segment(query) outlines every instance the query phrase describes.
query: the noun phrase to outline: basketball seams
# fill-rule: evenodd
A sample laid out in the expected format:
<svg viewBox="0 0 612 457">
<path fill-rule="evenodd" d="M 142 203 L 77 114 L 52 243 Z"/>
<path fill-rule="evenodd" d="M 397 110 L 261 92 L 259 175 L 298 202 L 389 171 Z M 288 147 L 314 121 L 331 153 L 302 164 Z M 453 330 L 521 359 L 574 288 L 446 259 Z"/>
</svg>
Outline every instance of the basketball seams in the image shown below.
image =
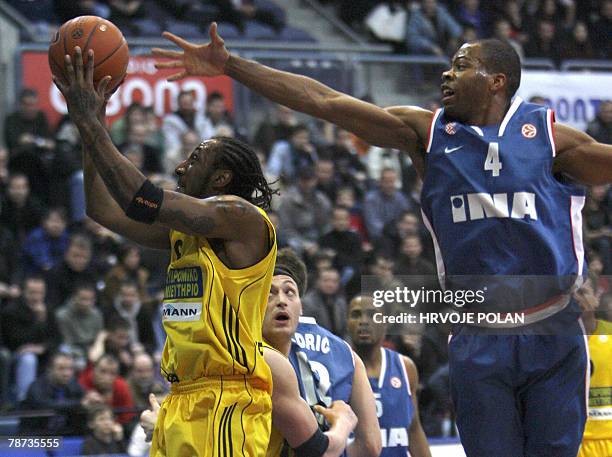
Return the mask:
<svg viewBox="0 0 612 457">
<path fill-rule="evenodd" d="M 114 55 L 124 44 L 127 45 L 127 43 L 123 37 L 122 39 L 117 47 L 109 54 L 104 58 L 98 62 L 95 63 L 94 68 L 94 69 L 106 61 Z"/>
<path fill-rule="evenodd" d="M 101 21 L 97 21 L 95 25 L 92 29 L 83 47 L 82 51 L 82 55 L 86 55 L 89 44 L 93 36 L 101 23 Z"/>
</svg>

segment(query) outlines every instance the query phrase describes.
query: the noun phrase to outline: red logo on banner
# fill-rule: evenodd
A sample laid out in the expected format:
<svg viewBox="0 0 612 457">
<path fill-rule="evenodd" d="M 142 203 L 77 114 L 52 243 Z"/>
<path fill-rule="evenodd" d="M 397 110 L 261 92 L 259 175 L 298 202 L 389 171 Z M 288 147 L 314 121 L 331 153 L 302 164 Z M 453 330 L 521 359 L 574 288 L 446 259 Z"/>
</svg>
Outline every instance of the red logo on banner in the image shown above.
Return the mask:
<svg viewBox="0 0 612 457">
<path fill-rule="evenodd" d="M 523 136 L 530 139 L 535 137 L 537 133 L 537 131 L 536 127 L 532 124 L 523 124 L 521 131 Z"/>
<path fill-rule="evenodd" d="M 447 125 L 446 123 L 445 129 L 446 133 L 450 135 L 454 135 L 456 132 L 456 127 L 455 123 L 448 123 Z"/>
<path fill-rule="evenodd" d="M 128 106 L 133 102 L 139 102 L 146 106 L 152 106 L 156 114 L 160 117 L 177 109 L 176 100 L 178 94 L 182 89 L 194 92 L 196 106 L 204 109 L 207 95 L 212 92 L 217 91 L 224 95 L 228 110 L 233 111 L 234 104 L 232 82 L 230 78 L 225 76 L 211 78 L 199 77 L 190 77 L 177 82 L 169 82 L 165 79 L 176 71 L 172 69 L 159 70 L 154 67 L 154 58 L 145 56 L 131 56 L 126 79 L 115 94 L 111 98 L 107 106 L 107 119 L 111 122 L 122 116 Z M 52 81 L 46 52 L 32 51 L 24 51 L 22 55 L 22 86 L 33 88 L 38 92 L 41 108 L 47 115 L 51 124 L 56 124 L 62 115 L 67 113 L 65 101 Z"/>
</svg>

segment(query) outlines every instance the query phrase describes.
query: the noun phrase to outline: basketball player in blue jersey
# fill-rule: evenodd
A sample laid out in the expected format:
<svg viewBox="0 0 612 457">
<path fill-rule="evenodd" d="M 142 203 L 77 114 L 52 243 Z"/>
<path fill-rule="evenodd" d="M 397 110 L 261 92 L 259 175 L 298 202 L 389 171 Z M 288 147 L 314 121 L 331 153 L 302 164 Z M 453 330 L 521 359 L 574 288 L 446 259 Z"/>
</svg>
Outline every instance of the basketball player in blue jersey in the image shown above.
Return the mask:
<svg viewBox="0 0 612 457">
<path fill-rule="evenodd" d="M 312 318 L 300 323 L 302 308 L 300 296 L 306 289 L 307 282 L 305 265 L 291 249 L 282 249 L 278 254 L 263 326 L 264 340 L 290 359 L 300 382 L 301 395 L 311 406 L 322 403 L 328 406 L 333 402 L 341 400 L 349 404 L 359 420 L 354 431 L 354 440 L 347 446 L 346 454 L 351 457 L 378 457 L 381 450 L 381 444 L 374 400 L 363 363 L 344 341 L 314 323 Z M 275 443 L 274 430 L 270 443 Z"/>
<path fill-rule="evenodd" d="M 385 324 L 373 324 L 373 314 L 381 310 L 374 307 L 372 298 L 362 295 L 353 298 L 349 305 L 347 326 L 353 348 L 364 362 L 377 405 L 377 414 L 380 426 L 383 450 L 379 457 L 431 457 L 429 446 L 420 422 L 418 411 L 417 389 L 419 381 L 416 367 L 411 359 L 382 346 L 386 331 Z"/>
<path fill-rule="evenodd" d="M 566 177 L 586 185 L 612 182 L 612 148 L 571 127 L 555 124 L 552 111 L 514 97 L 520 83 L 520 58 L 509 44 L 496 40 L 479 40 L 464 44 L 453 56 L 451 68 L 442 74 L 442 108 L 434 113 L 420 108 L 403 106 L 383 109 L 336 91 L 312 79 L 270 68 L 229 53 L 212 23 L 209 44 L 195 45 L 171 34 L 163 35 L 182 49 L 178 51 L 155 49 L 154 54 L 172 60 L 157 63 L 157 68 L 175 68 L 178 72 L 168 79 L 177 80 L 190 75 L 228 75 L 258 93 L 278 103 L 338 125 L 374 145 L 407 151 L 424 183 L 421 200 L 425 222 L 432 234 L 441 282 L 449 275 L 543 275 L 549 277 L 576 277 L 583 274 L 584 264 L 580 216 L 584 198 L 581 191 L 565 183 Z M 461 439 L 468 457 L 574 457 L 578 451 L 586 417 L 587 348 L 577 319 L 566 323 L 567 329 L 554 335 L 481 335 L 462 327 L 455 330 L 449 345 L 451 387 Z M 571 284 L 564 291 L 553 291 L 544 301 L 525 310 L 531 324 L 577 308 L 571 297 Z"/>
</svg>

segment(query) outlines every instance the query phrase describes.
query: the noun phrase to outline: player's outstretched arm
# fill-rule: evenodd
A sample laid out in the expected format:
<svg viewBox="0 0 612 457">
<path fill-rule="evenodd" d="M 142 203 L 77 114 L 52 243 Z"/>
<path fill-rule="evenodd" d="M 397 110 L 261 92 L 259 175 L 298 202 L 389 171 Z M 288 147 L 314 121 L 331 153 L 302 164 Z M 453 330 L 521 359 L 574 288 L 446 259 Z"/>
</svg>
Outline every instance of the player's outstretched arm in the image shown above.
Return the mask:
<svg viewBox="0 0 612 457">
<path fill-rule="evenodd" d="M 349 402 L 358 418 L 358 422 L 354 433 L 355 439 L 347 448 L 349 457 L 376 457 L 380 455 L 382 449 L 381 434 L 378 419 L 376 413 L 376 406 L 374 396 L 367 375 L 365 367 L 360 357 L 353 350 L 353 358 L 355 363 L 355 367 L 351 397 Z"/>
<path fill-rule="evenodd" d="M 568 126 L 555 123 L 554 138 L 556 149 L 556 155 L 552 169 L 556 173 L 564 173 L 584 184 L 591 185 L 612 183 L 612 145 L 600 143 L 587 134 Z"/>
<path fill-rule="evenodd" d="M 407 357 L 402 356 L 402 360 L 406 369 L 410 384 L 412 401 L 414 410 L 412 421 L 409 430 L 409 447 L 410 455 L 414 457 L 431 457 L 431 453 L 427 439 L 420 422 L 420 418 L 418 408 L 418 404 L 417 393 L 419 381 L 418 372 L 416 367 L 413 361 Z"/>
<path fill-rule="evenodd" d="M 282 355 L 274 350 L 264 349 L 264 357 L 272 372 L 273 384 L 272 402 L 273 406 L 272 418 L 273 424 L 281 433 L 292 448 L 298 450 L 298 457 L 300 448 L 314 436 L 318 429 L 318 424 L 308 404 L 300 397 L 298 385 L 294 370 L 288 360 Z M 332 427 L 325 434 L 329 441 L 326 449 L 321 449 L 320 455 L 324 457 L 336 457 L 340 455 L 345 447 L 347 438 L 357 422 L 357 418 L 350 408 L 346 403 L 339 401 L 333 403 L 331 408 L 325 408 L 317 407 L 317 411 L 325 416 Z"/>
<path fill-rule="evenodd" d="M 409 150 L 410 141 L 418 137 L 422 142 L 426 141 L 428 123 L 416 124 L 407 123 L 383 109 L 334 90 L 311 78 L 273 69 L 255 62 L 244 59 L 229 53 L 217 31 L 217 26 L 214 22 L 210 28 L 210 43 L 203 45 L 196 45 L 165 31 L 163 36 L 181 47 L 183 51 L 173 51 L 155 48 L 151 51 L 158 57 L 167 57 L 174 60 L 155 63 L 157 68 L 174 68 L 179 71 L 168 79 L 175 80 L 191 75 L 215 76 L 225 74 L 240 82 L 256 92 L 276 102 L 301 112 L 326 120 L 354 133 L 369 143 L 378 146 Z M 426 116 L 427 111 L 420 114 Z"/>
</svg>

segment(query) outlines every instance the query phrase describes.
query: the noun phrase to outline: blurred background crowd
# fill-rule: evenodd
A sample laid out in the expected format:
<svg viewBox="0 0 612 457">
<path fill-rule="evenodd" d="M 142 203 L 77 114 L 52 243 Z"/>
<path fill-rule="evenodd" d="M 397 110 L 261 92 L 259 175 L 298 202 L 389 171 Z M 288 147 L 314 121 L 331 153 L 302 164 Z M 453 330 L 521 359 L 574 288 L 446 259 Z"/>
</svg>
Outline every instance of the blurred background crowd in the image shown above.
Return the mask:
<svg viewBox="0 0 612 457">
<path fill-rule="evenodd" d="M 20 420 L 21 432 L 46 430 L 50 435 L 84 435 L 89 422 L 111 437 L 138 435 L 137 412 L 148 407 L 148 393 L 165 394 L 168 385 L 159 375 L 158 365 L 165 337 L 159 312 L 168 258 L 166 253 L 140 248 L 100 226 L 86 216 L 80 142 L 76 128 L 66 116 L 51 126 L 34 90 L 23 87 L 14 111 L 2 120 L 5 135 L 0 144 L 0 406 L 5 410 L 45 410 Z M 432 241 L 421 220 L 419 199 L 421 186 L 407 153 L 370 146 L 346 131 L 296 113 L 283 106 L 268 105 L 268 114 L 260 124 L 238 129 L 221 93 L 209 93 L 204 106 L 197 106 L 193 93 L 184 90 L 177 97 L 178 110 L 159 118 L 151 107 L 134 103 L 109 128 L 116 147 L 157 184 L 172 190 L 176 185 L 173 168 L 205 138 L 218 135 L 238 137 L 255 147 L 267 177 L 278 189 L 270 215 L 277 229 L 279 248 L 290 246 L 302 256 L 309 269 L 309 290 L 303 298 L 304 312 L 341 337 L 346 337 L 346 302 L 360 290 L 362 275 L 371 275 L 382 288 L 408 285 L 411 276 L 436 276 Z M 403 13 L 401 40 L 381 38 L 396 45 L 398 52 L 449 55 L 463 39 L 492 36 L 510 40 L 524 56 L 553 58 L 610 58 L 612 0 L 405 1 L 331 0 L 341 18 L 356 29 L 376 36 L 376 10 L 386 9 L 386 20 Z M 53 1 L 9 1 L 33 20 L 51 26 L 79 14 L 101 14 L 135 35 L 158 35 L 165 27 L 187 36 L 202 36 L 204 24 L 217 19 L 241 36 L 268 28 L 274 36 L 302 32 L 286 27 L 279 4 L 260 0 L 163 0 Z M 446 349 L 448 327 L 431 324 L 408 336 L 391 327 L 385 344 L 413 358 L 420 373 L 422 422 L 428 437 L 453 435 Z M 611 259 L 612 188 L 604 185 L 589 188 L 584 213 L 584 236 L 592 283 L 604 318 L 612 321 Z M 603 102 L 586 129 L 596 140 L 610 144 L 612 136 L 612 101 Z M 440 107 L 433 99 L 427 109 Z"/>
</svg>

